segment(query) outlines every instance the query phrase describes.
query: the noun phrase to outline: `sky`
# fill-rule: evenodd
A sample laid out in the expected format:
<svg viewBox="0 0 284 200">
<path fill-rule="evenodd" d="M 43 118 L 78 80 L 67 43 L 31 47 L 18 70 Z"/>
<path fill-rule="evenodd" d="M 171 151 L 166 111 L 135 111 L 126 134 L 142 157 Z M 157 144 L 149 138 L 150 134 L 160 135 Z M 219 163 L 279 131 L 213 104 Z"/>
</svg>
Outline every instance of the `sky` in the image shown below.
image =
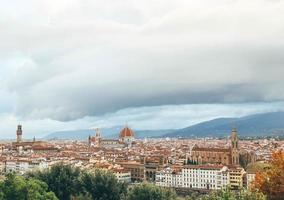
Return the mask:
<svg viewBox="0 0 284 200">
<path fill-rule="evenodd" d="M 284 75 L 284 1 L 280 0 L 153 0 L 59 0 L 1 0 L 0 13 L 0 138 L 14 137 L 16 125 L 22 123 L 24 130 L 24 137 L 41 137 L 50 132 L 64 130 L 114 126 L 126 123 L 136 129 L 157 129 L 182 128 L 203 121 L 219 117 L 238 117 L 251 114 L 284 110 Z"/>
</svg>

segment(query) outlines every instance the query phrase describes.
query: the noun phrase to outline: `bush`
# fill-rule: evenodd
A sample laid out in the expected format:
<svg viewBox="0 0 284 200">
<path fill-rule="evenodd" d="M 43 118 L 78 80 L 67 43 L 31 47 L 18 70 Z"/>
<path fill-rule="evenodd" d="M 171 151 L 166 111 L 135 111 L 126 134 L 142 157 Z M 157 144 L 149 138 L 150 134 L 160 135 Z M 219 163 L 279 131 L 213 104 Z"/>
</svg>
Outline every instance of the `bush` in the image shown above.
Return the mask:
<svg viewBox="0 0 284 200">
<path fill-rule="evenodd" d="M 127 191 L 126 186 L 125 184 L 121 183 L 119 183 L 116 177 L 110 172 L 100 170 L 96 170 L 94 174 L 88 173 L 84 173 L 82 177 L 83 188 L 90 194 L 93 200 L 119 200 L 124 196 L 125 196 Z"/>
<path fill-rule="evenodd" d="M 176 200 L 177 198 L 176 193 L 173 191 L 169 189 L 162 188 L 149 183 L 142 183 L 140 184 L 135 186 L 131 189 L 129 191 L 127 196 L 127 200 Z"/>
<path fill-rule="evenodd" d="M 72 196 L 76 196 L 79 195 L 82 190 L 80 180 L 80 176 L 81 172 L 78 168 L 74 168 L 68 165 L 58 164 L 59 165 L 55 165 L 50 169 L 45 171 L 33 173 L 29 174 L 29 177 L 31 177 L 35 178 L 44 182 L 48 185 L 48 190 L 53 191 L 60 200 L 70 200 Z"/>
</svg>

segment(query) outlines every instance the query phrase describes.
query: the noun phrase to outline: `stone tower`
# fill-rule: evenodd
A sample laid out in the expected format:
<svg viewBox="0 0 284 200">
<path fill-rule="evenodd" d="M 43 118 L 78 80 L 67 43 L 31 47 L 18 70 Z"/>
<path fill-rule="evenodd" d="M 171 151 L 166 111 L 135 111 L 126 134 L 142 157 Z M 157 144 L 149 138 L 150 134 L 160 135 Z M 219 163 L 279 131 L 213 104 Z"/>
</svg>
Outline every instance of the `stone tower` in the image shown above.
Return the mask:
<svg viewBox="0 0 284 200">
<path fill-rule="evenodd" d="M 239 165 L 239 147 L 238 140 L 237 129 L 235 128 L 233 128 L 231 135 L 231 147 L 232 163 L 234 165 Z"/>
<path fill-rule="evenodd" d="M 101 145 L 101 141 L 102 137 L 101 139 L 101 133 L 99 128 L 96 129 L 95 141 L 95 145 L 98 147 L 102 146 Z"/>
<path fill-rule="evenodd" d="M 17 141 L 18 143 L 22 141 L 22 126 L 20 125 L 18 125 L 18 128 L 16 133 L 17 137 Z"/>
</svg>

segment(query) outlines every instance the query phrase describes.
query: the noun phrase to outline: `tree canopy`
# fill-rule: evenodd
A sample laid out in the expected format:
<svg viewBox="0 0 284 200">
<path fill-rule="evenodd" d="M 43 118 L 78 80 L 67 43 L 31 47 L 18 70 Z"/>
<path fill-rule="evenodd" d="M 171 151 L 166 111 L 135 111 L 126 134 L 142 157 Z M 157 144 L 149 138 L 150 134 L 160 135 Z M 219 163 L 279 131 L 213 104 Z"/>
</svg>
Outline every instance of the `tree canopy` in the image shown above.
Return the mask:
<svg viewBox="0 0 284 200">
<path fill-rule="evenodd" d="M 94 174 L 90 173 L 84 173 L 82 176 L 82 180 L 83 188 L 84 188 L 86 192 L 90 194 L 93 200 L 104 200 L 102 199 L 111 200 L 119 200 L 124 196 L 126 195 L 127 189 L 125 184 L 123 183 L 119 183 L 117 179 L 111 172 L 100 170 L 96 170 Z"/>
<path fill-rule="evenodd" d="M 102 170 L 96 170 L 95 173 L 86 172 L 68 165 L 59 164 L 54 166 L 50 169 L 46 171 L 31 173 L 27 176 L 31 177 L 36 178 L 47 183 L 49 191 L 53 191 L 60 200 L 80 199 L 107 200 L 119 200 L 126 195 L 127 189 L 126 185 L 123 183 L 119 183 L 116 177 L 110 172 Z"/>
<path fill-rule="evenodd" d="M 70 200 L 72 196 L 74 196 L 79 195 L 82 190 L 80 180 L 80 174 L 81 174 L 80 170 L 69 165 L 58 164 L 53 166 L 52 165 L 51 169 L 40 172 L 41 171 L 34 173 L 29 174 L 30 177 L 33 177 L 40 180 L 44 182 L 48 185 L 48 190 L 53 191 L 60 200 Z"/>
<path fill-rule="evenodd" d="M 203 195 L 199 196 L 195 194 L 197 193 L 193 193 L 193 195 L 186 198 L 186 200 L 266 200 L 266 197 L 261 193 L 256 191 L 252 192 L 245 190 L 237 191 L 239 192 L 234 191 L 234 192 L 229 189 L 230 188 L 226 188 L 220 191 L 213 191 L 209 194 L 207 195 Z"/>
<path fill-rule="evenodd" d="M 5 180 L 1 182 L 0 183 L 0 200 L 58 200 L 58 199 L 53 192 L 48 192 L 48 188 L 47 184 L 39 180 L 30 178 L 31 179 L 24 179 L 23 177 L 14 175 L 15 174 L 8 174 Z"/>
<path fill-rule="evenodd" d="M 176 193 L 173 191 L 169 189 L 162 188 L 149 183 L 142 183 L 138 185 L 137 185 L 130 189 L 128 195 L 127 200 L 176 200 L 177 198 Z"/>
<path fill-rule="evenodd" d="M 255 180 L 254 187 L 262 192 L 267 195 L 268 199 L 273 200 L 279 200 L 283 199 L 284 195 L 284 152 L 282 151 L 277 151 L 272 154 L 272 159 L 269 168 L 263 171 L 258 172 L 256 175 Z"/>
</svg>

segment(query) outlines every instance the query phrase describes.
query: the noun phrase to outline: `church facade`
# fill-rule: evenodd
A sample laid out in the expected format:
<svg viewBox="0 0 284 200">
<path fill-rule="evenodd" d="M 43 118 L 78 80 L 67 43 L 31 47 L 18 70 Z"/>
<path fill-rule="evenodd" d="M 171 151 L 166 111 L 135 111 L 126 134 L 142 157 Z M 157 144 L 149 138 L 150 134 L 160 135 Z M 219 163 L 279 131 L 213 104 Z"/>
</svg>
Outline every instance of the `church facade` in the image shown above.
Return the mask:
<svg viewBox="0 0 284 200">
<path fill-rule="evenodd" d="M 229 148 L 209 148 L 199 147 L 196 145 L 192 148 L 190 158 L 193 161 L 198 164 L 202 164 L 211 163 L 227 165 L 239 165 L 239 154 L 240 156 L 239 149 L 239 143 L 238 139 L 237 130 L 234 128 L 232 131 L 230 138 L 231 142 Z"/>
</svg>

